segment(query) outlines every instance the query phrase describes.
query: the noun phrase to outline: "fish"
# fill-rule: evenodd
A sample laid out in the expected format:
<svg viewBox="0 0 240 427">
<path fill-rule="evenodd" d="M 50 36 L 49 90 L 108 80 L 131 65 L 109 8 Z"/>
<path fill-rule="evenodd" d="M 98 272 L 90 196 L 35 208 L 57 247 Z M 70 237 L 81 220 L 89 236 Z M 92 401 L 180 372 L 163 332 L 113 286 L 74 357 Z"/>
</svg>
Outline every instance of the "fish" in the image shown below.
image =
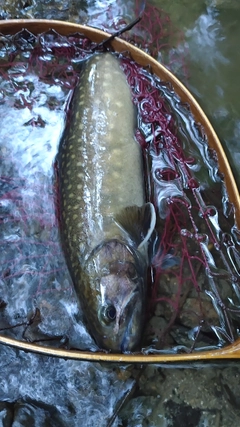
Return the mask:
<svg viewBox="0 0 240 427">
<path fill-rule="evenodd" d="M 156 222 L 156 215 L 154 205 L 146 200 L 142 151 L 134 136 L 134 129 L 136 121 L 136 111 L 131 98 L 131 92 L 118 58 L 112 53 L 93 54 L 85 63 L 70 106 L 70 119 L 60 144 L 58 154 L 61 239 L 68 267 L 86 322 L 86 326 L 99 348 L 116 353 L 133 351 L 139 347 L 144 321 L 147 285 L 148 247 Z"/>
</svg>

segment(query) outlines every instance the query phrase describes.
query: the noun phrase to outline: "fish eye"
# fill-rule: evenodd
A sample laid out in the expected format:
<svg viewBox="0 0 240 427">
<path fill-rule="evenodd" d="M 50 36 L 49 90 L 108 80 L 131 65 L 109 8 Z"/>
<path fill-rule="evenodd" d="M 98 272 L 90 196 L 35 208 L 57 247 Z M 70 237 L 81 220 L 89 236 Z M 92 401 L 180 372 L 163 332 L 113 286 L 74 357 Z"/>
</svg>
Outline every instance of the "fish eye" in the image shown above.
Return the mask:
<svg viewBox="0 0 240 427">
<path fill-rule="evenodd" d="M 108 306 L 106 310 L 106 314 L 108 318 L 108 319 L 112 321 L 115 320 L 116 316 L 116 310 L 114 306 Z"/>
<path fill-rule="evenodd" d="M 102 317 L 105 323 L 109 323 L 113 322 L 116 318 L 116 308 L 112 305 L 108 305 L 108 306 L 103 308 L 102 313 Z"/>
</svg>

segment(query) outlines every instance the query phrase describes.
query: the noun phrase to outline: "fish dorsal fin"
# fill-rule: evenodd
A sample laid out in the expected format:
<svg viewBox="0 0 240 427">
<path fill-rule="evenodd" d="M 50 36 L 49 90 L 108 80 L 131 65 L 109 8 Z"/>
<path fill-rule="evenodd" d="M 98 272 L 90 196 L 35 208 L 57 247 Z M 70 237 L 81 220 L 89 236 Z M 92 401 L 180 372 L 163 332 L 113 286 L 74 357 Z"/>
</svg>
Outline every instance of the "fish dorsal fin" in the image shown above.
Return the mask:
<svg viewBox="0 0 240 427">
<path fill-rule="evenodd" d="M 154 207 L 152 203 L 147 203 L 140 207 L 135 205 L 133 206 L 129 206 L 121 210 L 119 214 L 116 215 L 114 219 L 118 226 L 123 229 L 125 233 L 130 236 L 131 240 L 137 245 L 138 249 L 141 249 L 147 242 L 151 236 L 156 224 L 156 215 Z"/>
</svg>

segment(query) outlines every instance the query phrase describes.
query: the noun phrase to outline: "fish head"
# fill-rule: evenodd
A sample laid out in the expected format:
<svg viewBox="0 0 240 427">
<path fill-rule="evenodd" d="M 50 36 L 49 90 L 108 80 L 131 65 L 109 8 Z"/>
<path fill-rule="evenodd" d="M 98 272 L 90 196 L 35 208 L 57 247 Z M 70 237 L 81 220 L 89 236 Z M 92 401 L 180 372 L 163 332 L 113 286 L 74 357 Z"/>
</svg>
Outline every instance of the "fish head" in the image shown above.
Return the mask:
<svg viewBox="0 0 240 427">
<path fill-rule="evenodd" d="M 132 351 L 137 348 L 141 338 L 145 312 L 146 274 L 147 270 L 145 261 L 141 255 L 133 248 L 128 245 L 116 240 L 112 240 L 103 244 L 92 256 L 88 263 L 88 268 L 89 272 L 88 277 L 90 281 L 89 286 L 92 290 L 91 304 L 88 300 L 87 316 L 89 327 L 93 336 L 99 347 L 114 352 L 125 352 Z"/>
</svg>

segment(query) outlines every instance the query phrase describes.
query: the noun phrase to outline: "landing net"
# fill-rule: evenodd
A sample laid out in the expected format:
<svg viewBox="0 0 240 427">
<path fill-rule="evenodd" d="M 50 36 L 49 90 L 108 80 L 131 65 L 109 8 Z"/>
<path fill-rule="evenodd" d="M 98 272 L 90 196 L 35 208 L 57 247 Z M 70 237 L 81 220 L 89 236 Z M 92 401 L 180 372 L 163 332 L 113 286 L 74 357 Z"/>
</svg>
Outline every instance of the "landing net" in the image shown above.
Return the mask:
<svg viewBox="0 0 240 427">
<path fill-rule="evenodd" d="M 0 263 L 0 332 L 16 338 L 54 345 L 96 350 L 96 346 L 84 327 L 81 314 L 60 246 L 56 211 L 57 201 L 56 176 L 53 165 L 64 126 L 70 98 L 77 81 L 82 60 L 88 58 L 95 45 L 83 36 L 76 34 L 65 38 L 52 30 L 37 37 L 25 30 L 11 37 L 1 36 L 0 105 L 2 124 L 0 139 L 0 242 L 1 246 Z M 209 149 L 204 131 L 196 124 L 188 106 L 183 104 L 167 82 L 160 81 L 129 58 L 120 55 L 120 61 L 132 91 L 133 101 L 138 109 L 138 126 L 136 137 L 143 150 L 148 197 L 155 205 L 158 215 L 157 229 L 158 237 L 157 251 L 154 255 L 151 272 L 153 278 L 149 282 L 149 308 L 143 345 L 146 352 L 166 352 L 189 351 L 214 348 L 233 342 L 239 336 L 239 234 L 234 221 L 234 208 L 229 202 L 224 183 L 218 168 L 216 153 Z"/>
</svg>

